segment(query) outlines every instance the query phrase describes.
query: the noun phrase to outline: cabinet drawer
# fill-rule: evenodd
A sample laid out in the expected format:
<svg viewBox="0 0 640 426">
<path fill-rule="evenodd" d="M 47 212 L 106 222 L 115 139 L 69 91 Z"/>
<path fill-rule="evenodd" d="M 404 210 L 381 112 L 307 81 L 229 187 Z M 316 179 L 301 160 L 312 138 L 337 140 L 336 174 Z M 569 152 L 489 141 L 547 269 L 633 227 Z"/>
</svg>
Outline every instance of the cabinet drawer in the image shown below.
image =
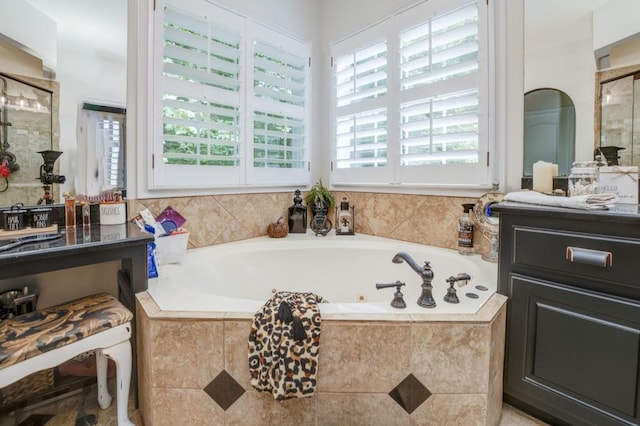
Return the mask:
<svg viewBox="0 0 640 426">
<path fill-rule="evenodd" d="M 512 261 L 513 264 L 562 273 L 567 275 L 578 276 L 613 283 L 617 283 L 636 288 L 640 288 L 640 279 L 638 265 L 640 258 L 640 241 L 633 239 L 537 228 L 514 226 Z"/>
</svg>

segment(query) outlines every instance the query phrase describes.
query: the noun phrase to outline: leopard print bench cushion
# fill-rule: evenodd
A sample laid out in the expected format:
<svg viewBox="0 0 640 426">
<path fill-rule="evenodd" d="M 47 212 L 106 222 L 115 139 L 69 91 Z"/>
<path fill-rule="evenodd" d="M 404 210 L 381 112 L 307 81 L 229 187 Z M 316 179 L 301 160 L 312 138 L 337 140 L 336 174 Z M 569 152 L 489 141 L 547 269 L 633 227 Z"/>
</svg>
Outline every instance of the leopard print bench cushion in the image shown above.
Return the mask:
<svg viewBox="0 0 640 426">
<path fill-rule="evenodd" d="M 321 317 L 318 304 L 325 301 L 321 297 L 313 293 L 300 293 L 280 291 L 274 294 L 256 314 L 252 323 L 248 343 L 249 372 L 251 385 L 258 391 L 271 393 L 274 399 L 281 401 L 287 399 L 313 396 L 315 391 L 321 328 Z M 279 316 L 279 307 L 284 303 L 289 309 L 292 321 L 282 320 Z M 295 324 L 304 329 L 300 331 L 303 336 L 297 336 Z"/>
<path fill-rule="evenodd" d="M 127 309 L 114 297 L 105 293 L 100 293 L 48 308 L 21 315 L 13 318 L 0 321 L 0 369 L 12 365 L 54 349 L 73 343 L 81 339 L 131 321 L 133 314 Z"/>
</svg>

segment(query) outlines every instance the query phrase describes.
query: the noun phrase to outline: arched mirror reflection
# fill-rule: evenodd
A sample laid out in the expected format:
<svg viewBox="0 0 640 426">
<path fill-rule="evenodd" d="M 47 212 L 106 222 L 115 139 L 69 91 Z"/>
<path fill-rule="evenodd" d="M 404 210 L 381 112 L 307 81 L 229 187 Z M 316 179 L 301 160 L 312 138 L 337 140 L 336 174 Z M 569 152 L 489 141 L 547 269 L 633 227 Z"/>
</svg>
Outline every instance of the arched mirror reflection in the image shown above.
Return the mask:
<svg viewBox="0 0 640 426">
<path fill-rule="evenodd" d="M 576 117 L 574 103 L 566 93 L 556 89 L 545 88 L 528 91 L 524 97 L 524 159 L 523 170 L 524 176 L 533 176 L 533 163 L 541 160 L 558 165 L 558 175 L 568 175 L 575 155 L 575 127 Z"/>
</svg>

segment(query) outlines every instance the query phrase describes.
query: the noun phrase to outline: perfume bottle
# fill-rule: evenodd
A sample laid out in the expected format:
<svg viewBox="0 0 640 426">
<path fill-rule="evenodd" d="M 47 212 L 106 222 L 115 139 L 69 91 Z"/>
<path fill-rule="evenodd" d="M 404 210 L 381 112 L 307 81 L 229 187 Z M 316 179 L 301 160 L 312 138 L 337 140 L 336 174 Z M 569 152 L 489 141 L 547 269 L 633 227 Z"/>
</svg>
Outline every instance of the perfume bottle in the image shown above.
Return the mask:
<svg viewBox="0 0 640 426">
<path fill-rule="evenodd" d="M 72 228 L 76 226 L 76 216 L 75 199 L 70 193 L 64 194 L 65 202 L 65 227 Z"/>
<path fill-rule="evenodd" d="M 288 225 L 290 233 L 306 233 L 307 223 L 307 209 L 302 203 L 301 191 L 298 188 L 295 192 L 295 197 L 293 198 L 294 204 L 288 208 Z"/>
</svg>

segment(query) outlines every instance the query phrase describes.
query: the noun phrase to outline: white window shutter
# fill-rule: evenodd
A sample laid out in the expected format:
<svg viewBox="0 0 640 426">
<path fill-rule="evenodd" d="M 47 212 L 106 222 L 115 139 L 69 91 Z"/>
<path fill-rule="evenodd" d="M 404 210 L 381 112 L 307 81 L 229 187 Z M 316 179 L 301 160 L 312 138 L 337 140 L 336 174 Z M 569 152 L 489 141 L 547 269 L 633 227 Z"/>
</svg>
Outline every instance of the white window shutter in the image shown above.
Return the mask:
<svg viewBox="0 0 640 426">
<path fill-rule="evenodd" d="M 155 46 L 154 111 L 154 128 L 152 189 L 233 187 L 251 185 L 308 184 L 309 106 L 309 44 L 297 41 L 205 0 L 159 0 L 154 15 Z"/>
<path fill-rule="evenodd" d="M 389 133 L 394 121 L 389 115 L 390 100 L 389 91 L 390 68 L 394 62 L 390 54 L 393 50 L 390 45 L 390 22 L 385 22 L 332 46 L 333 65 L 334 127 L 334 134 L 332 183 L 387 183 L 392 180 L 393 165 L 389 166 L 393 153 L 389 148 Z"/>
<path fill-rule="evenodd" d="M 365 147 L 358 147 L 358 140 L 376 146 L 371 128 L 361 139 L 352 132 L 357 128 L 355 118 L 385 111 L 387 121 L 387 133 L 385 137 L 387 162 L 383 164 L 393 171 L 384 175 L 388 183 L 434 186 L 466 186 L 487 185 L 489 177 L 489 169 L 485 160 L 488 149 L 488 79 L 487 75 L 488 39 L 487 4 L 473 0 L 430 0 L 394 16 L 379 26 L 378 34 L 389 34 L 386 39 L 396 55 L 387 55 L 387 68 L 386 93 L 369 96 L 373 92 L 371 84 L 365 90 L 356 90 L 359 86 L 350 81 L 342 82 L 347 73 L 338 66 L 334 68 L 336 87 L 334 104 L 335 112 L 335 138 L 333 183 L 368 183 L 379 182 L 369 173 L 355 170 L 362 167 L 378 167 L 384 163 L 372 161 L 375 157 Z M 354 37 L 360 39 L 355 43 L 349 39 L 335 45 L 334 50 L 345 49 L 347 53 L 339 58 L 339 65 L 359 52 L 360 46 L 366 46 L 366 33 L 375 34 L 376 26 Z M 366 101 L 372 97 L 383 96 L 393 100 L 381 109 L 367 109 Z M 369 164 L 358 161 L 357 152 L 361 152 L 371 160 Z M 354 170 L 345 173 L 342 168 Z"/>
<path fill-rule="evenodd" d="M 308 43 L 301 42 L 254 23 L 248 34 L 248 40 L 252 47 L 250 66 L 253 70 L 253 79 L 247 109 L 250 113 L 246 122 L 248 150 L 247 184 L 289 185 L 303 185 L 308 182 L 309 168 L 310 117 L 309 94 L 310 68 L 309 64 L 310 48 Z"/>
</svg>

